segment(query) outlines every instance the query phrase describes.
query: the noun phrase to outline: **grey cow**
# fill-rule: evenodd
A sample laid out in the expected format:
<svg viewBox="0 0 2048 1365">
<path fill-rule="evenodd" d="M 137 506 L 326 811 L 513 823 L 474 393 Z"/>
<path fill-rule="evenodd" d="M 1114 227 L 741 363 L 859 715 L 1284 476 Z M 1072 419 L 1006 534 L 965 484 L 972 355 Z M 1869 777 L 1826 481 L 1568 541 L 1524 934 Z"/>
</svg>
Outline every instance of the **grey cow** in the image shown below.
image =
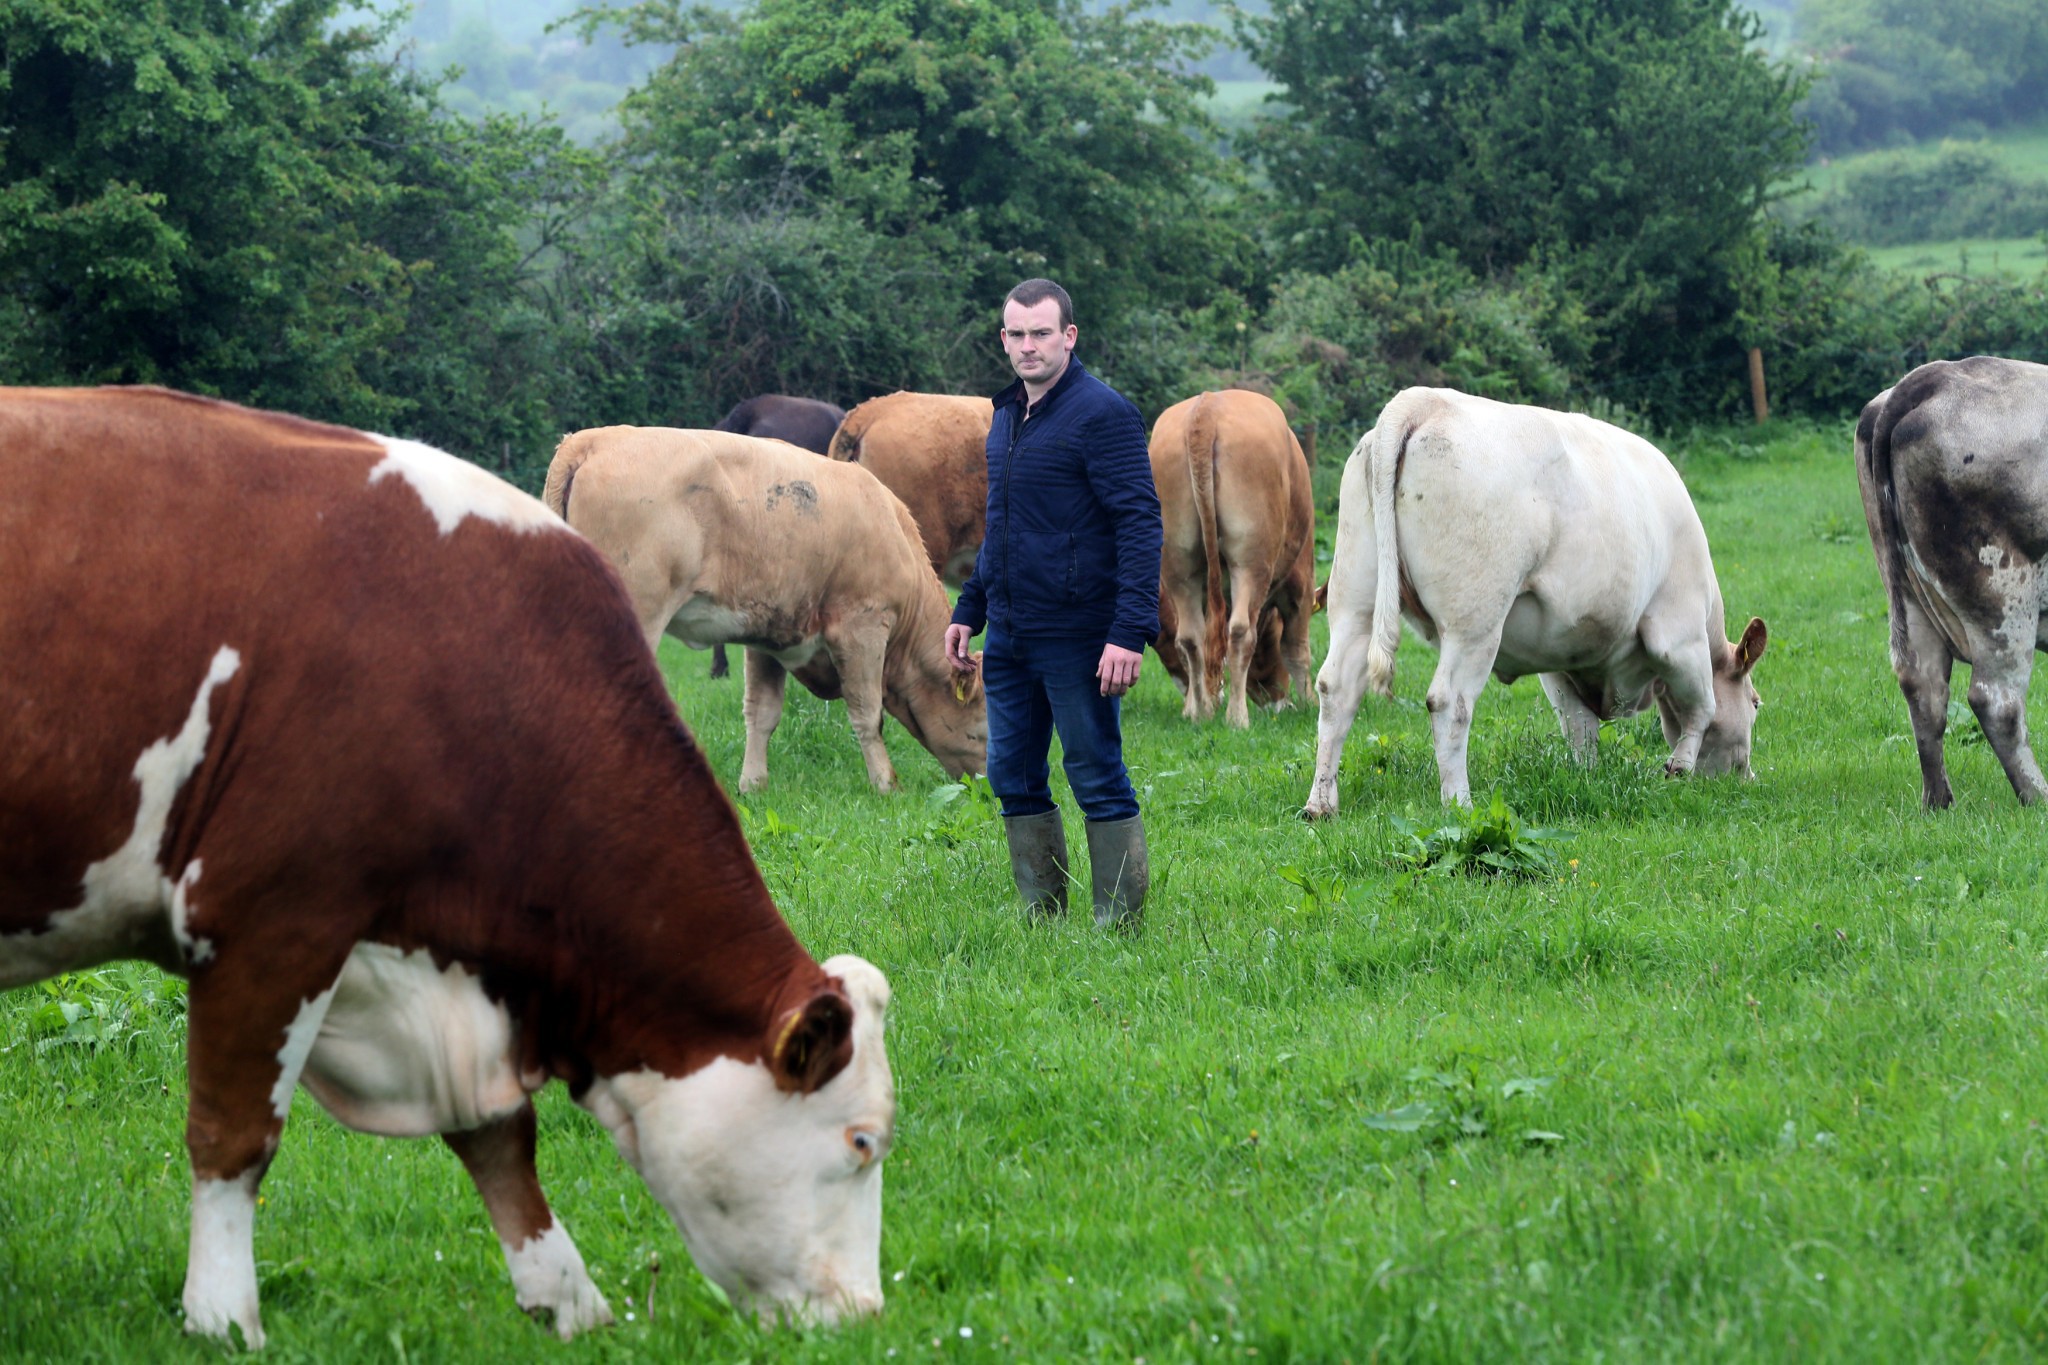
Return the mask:
<svg viewBox="0 0 2048 1365">
<path fill-rule="evenodd" d="M 1910 711 L 1928 808 L 1946 808 L 1953 801 L 1942 752 L 1952 666 L 1958 658 L 1972 664 L 1968 701 L 2021 802 L 2031 804 L 2048 792 L 2026 736 L 2025 701 L 2035 651 L 2048 641 L 2042 625 L 2048 553 L 2048 366 L 1987 356 L 1923 364 L 1864 407 L 1854 439 L 1858 480 L 1876 557 L 1890 600 L 1890 657 Z"/>
</svg>

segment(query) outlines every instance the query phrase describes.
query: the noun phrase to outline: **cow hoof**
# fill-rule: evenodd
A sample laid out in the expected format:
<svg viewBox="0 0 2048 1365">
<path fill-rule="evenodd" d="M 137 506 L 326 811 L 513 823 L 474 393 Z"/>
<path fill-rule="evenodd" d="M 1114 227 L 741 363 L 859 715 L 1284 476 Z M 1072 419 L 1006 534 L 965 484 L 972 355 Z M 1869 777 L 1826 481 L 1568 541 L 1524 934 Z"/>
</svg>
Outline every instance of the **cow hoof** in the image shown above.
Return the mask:
<svg viewBox="0 0 2048 1365">
<path fill-rule="evenodd" d="M 1312 802 L 1303 808 L 1300 814 L 1304 821 L 1313 823 L 1327 819 L 1334 815 L 1336 807 L 1328 805 L 1321 805 Z"/>
</svg>

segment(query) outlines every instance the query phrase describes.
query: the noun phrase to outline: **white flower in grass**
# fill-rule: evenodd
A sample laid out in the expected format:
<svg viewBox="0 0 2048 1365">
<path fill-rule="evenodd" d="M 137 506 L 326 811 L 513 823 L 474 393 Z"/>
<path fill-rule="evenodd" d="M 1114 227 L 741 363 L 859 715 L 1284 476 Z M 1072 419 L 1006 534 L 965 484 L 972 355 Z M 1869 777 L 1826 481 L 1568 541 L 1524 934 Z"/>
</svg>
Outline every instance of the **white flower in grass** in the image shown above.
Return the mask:
<svg viewBox="0 0 2048 1365">
<path fill-rule="evenodd" d="M 962 1326 L 959 1330 L 959 1336 L 963 1339 L 971 1339 L 974 1334 L 971 1326 Z"/>
</svg>

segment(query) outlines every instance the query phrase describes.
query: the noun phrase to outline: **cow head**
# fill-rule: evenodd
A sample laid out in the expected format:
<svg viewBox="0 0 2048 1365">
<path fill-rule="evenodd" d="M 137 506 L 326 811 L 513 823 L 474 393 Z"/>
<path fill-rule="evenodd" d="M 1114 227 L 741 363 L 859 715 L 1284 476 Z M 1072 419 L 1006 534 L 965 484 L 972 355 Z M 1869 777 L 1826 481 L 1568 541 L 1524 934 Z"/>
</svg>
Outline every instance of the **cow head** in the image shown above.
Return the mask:
<svg viewBox="0 0 2048 1365">
<path fill-rule="evenodd" d="M 738 1304 L 769 1323 L 782 1319 L 830 1325 L 843 1317 L 880 1311 L 881 1166 L 894 1136 L 895 1094 L 882 1034 L 890 987 L 880 971 L 861 958 L 841 955 L 822 964 L 830 979 L 814 995 L 780 1012 L 758 1063 L 723 1057 L 681 1079 L 646 1071 L 596 1081 L 581 1101 L 608 1126 L 620 1151 L 672 1216 L 698 1267 Z"/>
<path fill-rule="evenodd" d="M 1753 726 L 1762 700 L 1751 680 L 1751 672 L 1767 648 L 1767 630 L 1761 618 L 1752 618 L 1739 640 L 1714 667 L 1715 713 L 1703 736 L 1695 768 L 1696 773 L 1706 777 L 1733 770 L 1746 778 L 1752 776 L 1750 761 Z"/>
<path fill-rule="evenodd" d="M 938 761 L 951 778 L 985 772 L 988 735 L 986 702 L 981 673 L 982 651 L 974 651 L 972 671 L 957 671 L 940 655 L 920 668 L 918 676 L 888 689 L 884 702 L 891 715 Z"/>
</svg>

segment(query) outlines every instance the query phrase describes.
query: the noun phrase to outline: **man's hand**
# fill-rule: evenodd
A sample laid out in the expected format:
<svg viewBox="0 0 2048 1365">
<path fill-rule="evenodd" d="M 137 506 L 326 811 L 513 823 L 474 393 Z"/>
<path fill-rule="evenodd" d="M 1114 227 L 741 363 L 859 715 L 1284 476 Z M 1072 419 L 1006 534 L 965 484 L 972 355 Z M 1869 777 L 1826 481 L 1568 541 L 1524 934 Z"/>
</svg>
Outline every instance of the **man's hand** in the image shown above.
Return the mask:
<svg viewBox="0 0 2048 1365">
<path fill-rule="evenodd" d="M 944 638 L 945 653 L 950 664 L 957 672 L 971 672 L 975 667 L 969 647 L 973 632 L 964 624 L 952 623 L 947 626 Z"/>
<path fill-rule="evenodd" d="M 1139 675 L 1143 657 L 1142 652 L 1133 652 L 1110 643 L 1105 646 L 1096 672 L 1101 684 L 1101 696 L 1120 697 L 1134 685 Z"/>
</svg>

